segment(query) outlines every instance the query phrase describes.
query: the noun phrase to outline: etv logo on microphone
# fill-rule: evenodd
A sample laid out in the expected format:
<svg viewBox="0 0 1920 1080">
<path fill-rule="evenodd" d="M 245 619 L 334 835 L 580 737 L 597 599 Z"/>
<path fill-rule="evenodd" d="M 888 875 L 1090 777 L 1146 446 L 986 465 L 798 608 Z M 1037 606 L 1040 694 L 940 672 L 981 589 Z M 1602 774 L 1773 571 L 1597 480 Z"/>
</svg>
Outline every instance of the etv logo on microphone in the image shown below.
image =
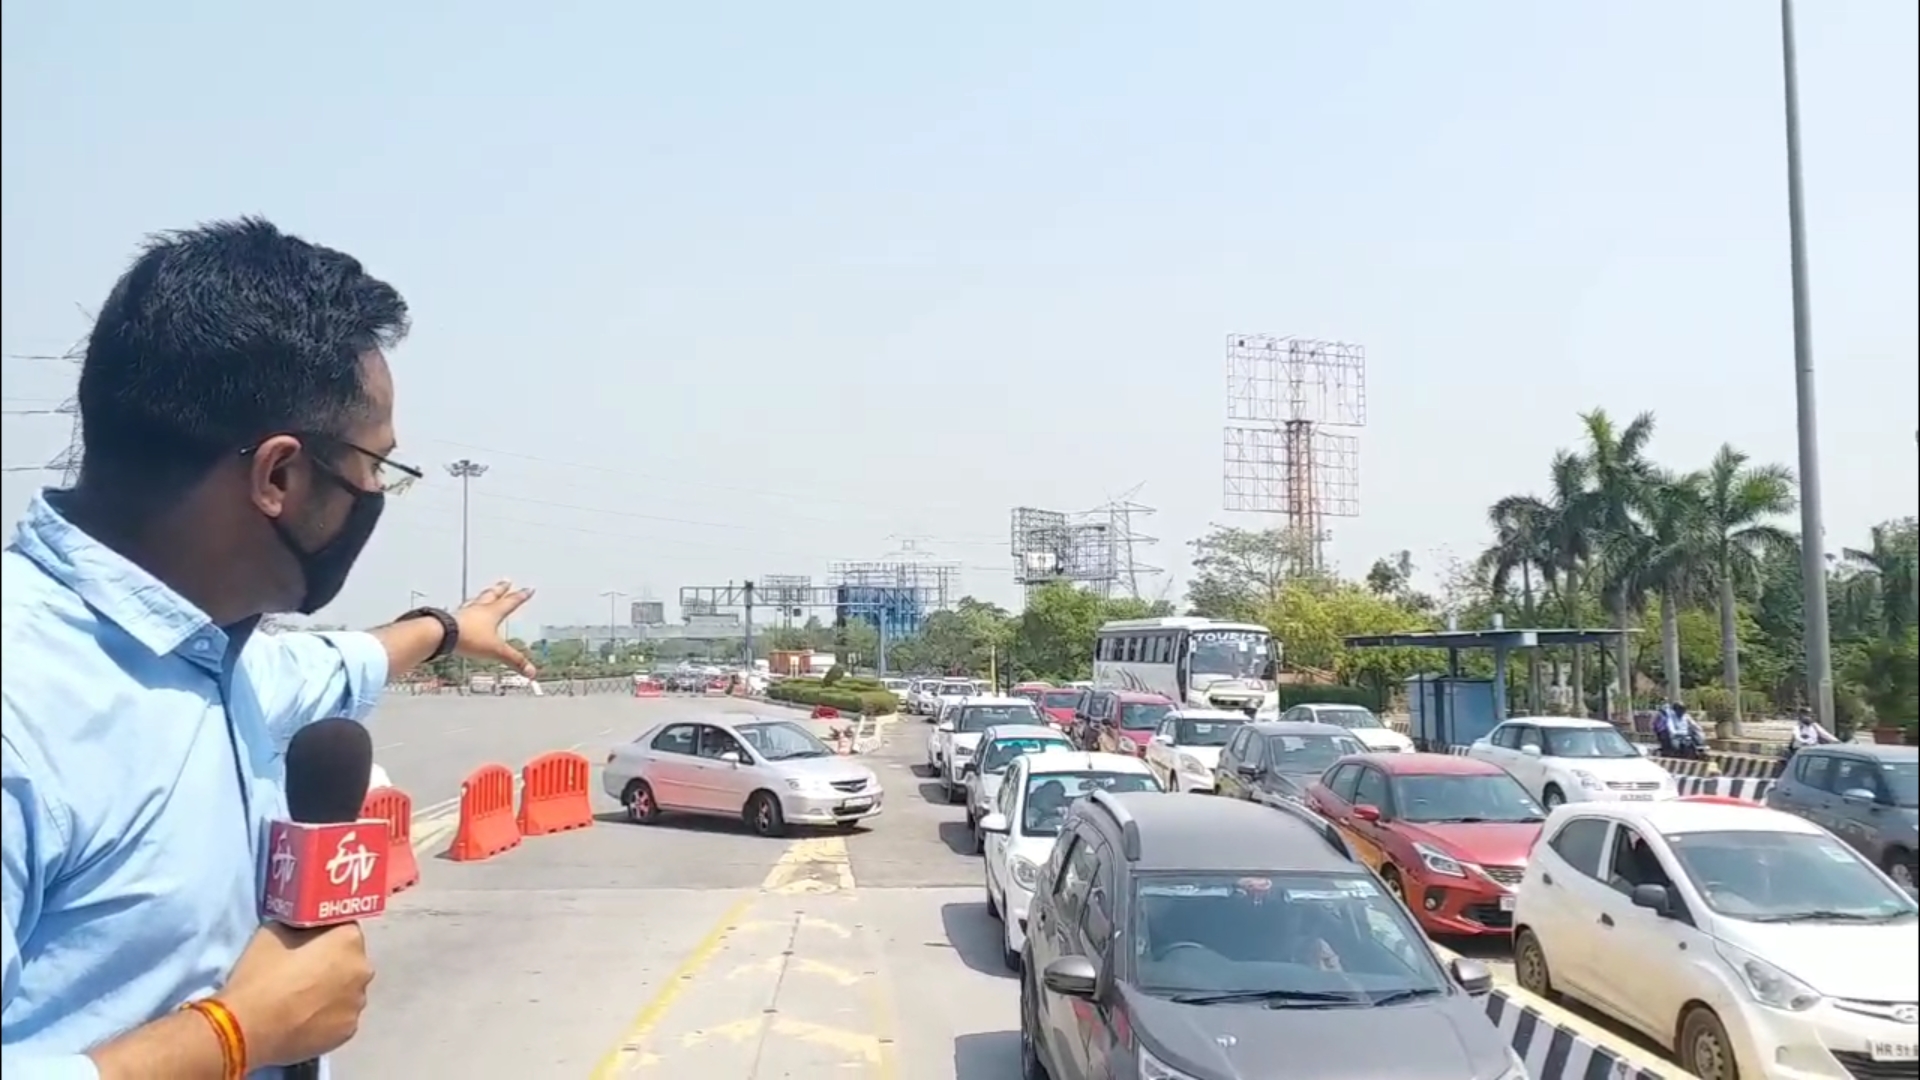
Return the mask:
<svg viewBox="0 0 1920 1080">
<path fill-rule="evenodd" d="M 303 927 L 330 925 L 373 917 L 383 912 L 387 896 L 387 869 L 390 846 L 389 827 L 385 821 L 374 819 L 346 823 L 318 825 L 274 821 L 270 833 L 265 915 L 284 924 Z"/>
</svg>

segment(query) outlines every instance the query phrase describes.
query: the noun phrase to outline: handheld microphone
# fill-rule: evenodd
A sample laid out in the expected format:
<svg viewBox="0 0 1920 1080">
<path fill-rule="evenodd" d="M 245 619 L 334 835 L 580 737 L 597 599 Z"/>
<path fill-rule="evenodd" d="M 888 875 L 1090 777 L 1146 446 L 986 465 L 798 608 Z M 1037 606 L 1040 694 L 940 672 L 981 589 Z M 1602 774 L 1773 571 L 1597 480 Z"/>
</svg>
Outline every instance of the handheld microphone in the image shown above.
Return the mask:
<svg viewBox="0 0 1920 1080">
<path fill-rule="evenodd" d="M 364 726 L 348 719 L 330 718 L 303 727 L 292 739 L 286 755 L 286 794 L 291 821 L 276 821 L 271 824 L 267 890 L 264 905 L 267 916 L 287 925 L 306 928 L 342 924 L 380 915 L 385 906 L 390 832 L 386 821 L 359 818 L 371 778 L 373 753 L 370 735 Z M 319 1062 L 316 1058 L 287 1067 L 286 1080 L 319 1080 Z"/>
</svg>

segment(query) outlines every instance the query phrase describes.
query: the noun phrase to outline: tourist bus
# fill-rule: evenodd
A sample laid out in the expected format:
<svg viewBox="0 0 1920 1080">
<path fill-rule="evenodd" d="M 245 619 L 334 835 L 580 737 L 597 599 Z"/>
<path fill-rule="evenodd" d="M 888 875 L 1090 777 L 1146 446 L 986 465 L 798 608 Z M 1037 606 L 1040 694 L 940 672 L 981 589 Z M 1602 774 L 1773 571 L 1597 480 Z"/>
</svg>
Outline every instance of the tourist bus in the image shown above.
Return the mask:
<svg viewBox="0 0 1920 1080">
<path fill-rule="evenodd" d="M 1093 669 L 1096 688 L 1159 694 L 1187 707 L 1239 709 L 1259 706 L 1275 688 L 1281 649 L 1267 628 L 1258 624 L 1225 622 L 1190 616 L 1109 621 L 1097 631 Z"/>
</svg>

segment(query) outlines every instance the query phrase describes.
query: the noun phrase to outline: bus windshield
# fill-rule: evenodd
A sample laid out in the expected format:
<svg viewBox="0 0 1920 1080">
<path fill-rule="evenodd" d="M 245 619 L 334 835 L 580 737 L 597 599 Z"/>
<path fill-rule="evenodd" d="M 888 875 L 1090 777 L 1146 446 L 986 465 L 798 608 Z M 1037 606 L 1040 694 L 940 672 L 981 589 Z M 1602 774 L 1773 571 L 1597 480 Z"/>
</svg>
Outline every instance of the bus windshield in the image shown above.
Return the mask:
<svg viewBox="0 0 1920 1080">
<path fill-rule="evenodd" d="M 1192 633 L 1190 639 L 1191 673 L 1196 676 L 1221 676 L 1238 679 L 1258 679 L 1263 678 L 1269 657 L 1271 636 L 1263 630 L 1200 630 Z"/>
</svg>

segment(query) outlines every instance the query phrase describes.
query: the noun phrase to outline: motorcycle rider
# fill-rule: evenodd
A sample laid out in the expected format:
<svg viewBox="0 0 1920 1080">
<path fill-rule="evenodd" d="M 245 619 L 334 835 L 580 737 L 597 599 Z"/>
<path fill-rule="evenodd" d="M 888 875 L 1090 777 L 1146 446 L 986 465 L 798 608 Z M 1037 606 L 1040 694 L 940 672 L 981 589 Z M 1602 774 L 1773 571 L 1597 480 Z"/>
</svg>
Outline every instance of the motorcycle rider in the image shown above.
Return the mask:
<svg viewBox="0 0 1920 1080">
<path fill-rule="evenodd" d="M 1795 753 L 1801 749 L 1839 742 L 1838 738 L 1821 725 L 1806 706 L 1800 706 L 1795 713 L 1795 726 L 1776 766 L 1774 774 L 1776 778 L 1782 775 Z"/>
</svg>

